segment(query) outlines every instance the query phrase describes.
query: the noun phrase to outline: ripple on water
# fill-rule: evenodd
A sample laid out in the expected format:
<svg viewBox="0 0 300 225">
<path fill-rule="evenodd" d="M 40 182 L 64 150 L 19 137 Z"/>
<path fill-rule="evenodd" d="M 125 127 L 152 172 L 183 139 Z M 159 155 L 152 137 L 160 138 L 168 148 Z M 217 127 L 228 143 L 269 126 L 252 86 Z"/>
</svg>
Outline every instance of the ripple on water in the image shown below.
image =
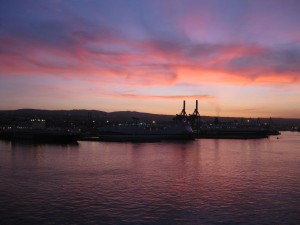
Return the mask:
<svg viewBox="0 0 300 225">
<path fill-rule="evenodd" d="M 0 142 L 0 224 L 167 224 L 297 224 L 299 220 L 300 210 L 300 137 L 285 132 L 280 139 L 246 140 L 200 140 L 189 143 L 151 143 L 145 144 L 80 142 L 79 146 L 66 148 L 51 146 L 26 146 L 23 150 L 22 145 L 12 146 Z"/>
</svg>

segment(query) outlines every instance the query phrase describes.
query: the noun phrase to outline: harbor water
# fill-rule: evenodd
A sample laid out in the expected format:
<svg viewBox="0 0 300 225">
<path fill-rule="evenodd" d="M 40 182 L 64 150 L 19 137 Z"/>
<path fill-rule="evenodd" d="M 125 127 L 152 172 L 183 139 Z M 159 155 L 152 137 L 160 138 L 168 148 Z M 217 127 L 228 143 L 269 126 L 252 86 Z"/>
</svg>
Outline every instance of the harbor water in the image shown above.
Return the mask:
<svg viewBox="0 0 300 225">
<path fill-rule="evenodd" d="M 82 141 L 72 145 L 22 143 L 5 141 L 0 141 L 0 224 L 164 224 L 300 224 L 300 132 L 283 132 L 280 136 L 251 140 L 201 139 L 185 142 L 133 143 L 86 142 Z"/>
</svg>

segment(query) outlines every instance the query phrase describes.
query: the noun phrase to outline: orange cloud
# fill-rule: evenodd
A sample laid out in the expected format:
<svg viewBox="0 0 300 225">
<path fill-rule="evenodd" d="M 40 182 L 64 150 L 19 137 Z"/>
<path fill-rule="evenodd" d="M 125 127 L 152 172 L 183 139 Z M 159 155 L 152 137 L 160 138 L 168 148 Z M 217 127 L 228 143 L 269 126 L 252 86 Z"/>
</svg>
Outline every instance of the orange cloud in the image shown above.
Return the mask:
<svg viewBox="0 0 300 225">
<path fill-rule="evenodd" d="M 215 98 L 214 96 L 204 95 L 168 95 L 150 95 L 132 94 L 107 94 L 113 97 L 121 97 L 139 99 L 150 99 L 169 100 L 174 100 L 179 101 L 177 100 L 192 99 L 192 100 L 197 99 L 207 101 L 214 100 Z"/>
</svg>

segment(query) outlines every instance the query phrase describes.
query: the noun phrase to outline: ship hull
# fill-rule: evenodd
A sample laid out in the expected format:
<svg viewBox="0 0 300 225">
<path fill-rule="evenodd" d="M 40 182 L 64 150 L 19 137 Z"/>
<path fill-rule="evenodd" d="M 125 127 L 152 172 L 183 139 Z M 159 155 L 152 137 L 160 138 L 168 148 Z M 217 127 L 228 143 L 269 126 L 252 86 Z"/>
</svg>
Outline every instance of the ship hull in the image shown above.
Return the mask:
<svg viewBox="0 0 300 225">
<path fill-rule="evenodd" d="M 78 134 L 75 134 L 63 131 L 55 131 L 35 130 L 13 130 L 11 131 L 1 132 L 0 134 L 0 138 L 8 140 L 17 141 L 19 140 L 24 141 L 47 142 L 75 142 L 78 140 L 79 136 Z"/>
<path fill-rule="evenodd" d="M 222 128 L 216 129 L 212 128 L 204 129 L 206 128 L 195 131 L 194 134 L 196 138 L 207 138 L 218 139 L 222 138 L 227 139 L 250 139 L 263 138 L 267 138 L 269 135 L 268 130 L 264 129 L 256 128 L 242 128 L 244 129 L 238 128 L 233 128 L 225 129 L 227 128 Z"/>
<path fill-rule="evenodd" d="M 193 132 L 189 124 L 187 123 L 170 123 L 172 124 L 156 125 L 158 124 L 153 125 L 141 124 L 125 124 L 115 125 L 99 128 L 99 141 L 122 142 L 151 142 L 167 140 L 190 140 L 194 139 Z"/>
<path fill-rule="evenodd" d="M 103 134 L 99 135 L 99 141 L 116 142 L 157 142 L 167 140 L 193 140 L 194 138 L 193 134 L 144 134 Z"/>
</svg>

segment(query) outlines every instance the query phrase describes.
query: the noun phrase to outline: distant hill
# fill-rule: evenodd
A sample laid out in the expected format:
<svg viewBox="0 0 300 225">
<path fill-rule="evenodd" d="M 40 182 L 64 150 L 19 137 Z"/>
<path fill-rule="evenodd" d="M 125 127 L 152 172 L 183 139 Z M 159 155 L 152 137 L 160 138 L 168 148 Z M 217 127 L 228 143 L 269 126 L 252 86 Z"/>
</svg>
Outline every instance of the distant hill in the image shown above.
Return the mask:
<svg viewBox="0 0 300 225">
<path fill-rule="evenodd" d="M 174 116 L 169 115 L 165 115 L 145 113 L 138 112 L 132 111 L 120 111 L 108 113 L 103 111 L 93 110 L 86 110 L 82 109 L 78 110 L 50 110 L 28 109 L 20 109 L 16 110 L 4 110 L 0 111 L 0 115 L 3 119 L 8 117 L 11 118 L 15 117 L 16 118 L 34 118 L 38 117 L 45 118 L 51 117 L 52 118 L 67 118 L 71 117 L 75 119 L 84 119 L 82 120 L 95 119 L 110 120 L 119 122 L 124 121 L 130 121 L 134 118 L 138 118 L 144 121 L 152 121 L 154 120 L 160 122 L 173 120 Z"/>
<path fill-rule="evenodd" d="M 157 114 L 145 113 L 133 111 L 119 111 L 115 112 L 112 112 L 107 114 L 108 119 L 110 119 L 116 121 L 129 121 L 133 119 L 133 118 L 137 118 L 143 121 L 151 122 L 149 121 L 164 122 L 170 121 L 176 116 L 172 115 L 163 115 Z"/>
</svg>

